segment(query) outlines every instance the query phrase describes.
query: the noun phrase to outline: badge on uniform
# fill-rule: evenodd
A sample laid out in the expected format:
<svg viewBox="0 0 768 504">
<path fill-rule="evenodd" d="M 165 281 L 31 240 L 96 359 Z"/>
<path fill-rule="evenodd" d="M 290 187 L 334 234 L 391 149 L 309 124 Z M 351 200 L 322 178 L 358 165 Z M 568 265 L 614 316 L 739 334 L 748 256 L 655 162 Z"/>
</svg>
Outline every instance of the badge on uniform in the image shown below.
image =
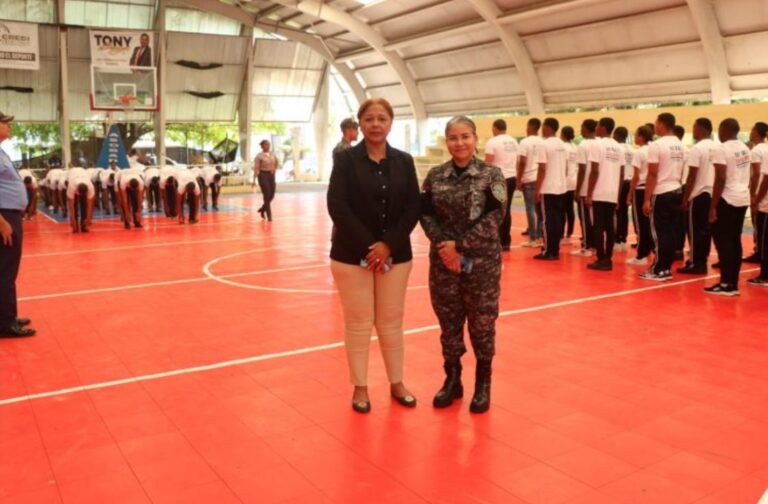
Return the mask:
<svg viewBox="0 0 768 504">
<path fill-rule="evenodd" d="M 506 201 L 507 195 L 505 184 L 501 183 L 493 183 L 491 189 L 493 195 L 499 202 L 503 203 Z"/>
</svg>

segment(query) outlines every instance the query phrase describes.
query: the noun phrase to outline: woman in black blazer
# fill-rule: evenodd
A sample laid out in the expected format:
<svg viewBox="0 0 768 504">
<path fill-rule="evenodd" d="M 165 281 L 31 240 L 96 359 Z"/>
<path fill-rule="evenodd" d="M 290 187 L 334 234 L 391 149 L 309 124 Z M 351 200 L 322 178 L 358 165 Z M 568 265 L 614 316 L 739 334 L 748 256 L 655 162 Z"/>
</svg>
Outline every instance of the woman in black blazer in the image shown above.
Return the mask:
<svg viewBox="0 0 768 504">
<path fill-rule="evenodd" d="M 375 326 L 391 389 L 392 398 L 406 407 L 416 406 L 416 399 L 403 384 L 403 365 L 404 355 L 402 322 L 408 278 L 412 265 L 410 234 L 418 221 L 420 213 L 420 196 L 414 163 L 411 156 L 388 145 L 386 138 L 391 128 L 394 115 L 391 105 L 385 99 L 375 98 L 362 103 L 357 116 L 365 139 L 356 146 L 336 154 L 327 195 L 328 210 L 334 224 L 331 252 L 331 270 L 340 295 L 345 323 L 345 341 L 351 380 L 355 388 L 352 402 L 353 410 L 367 414 L 371 408 L 367 388 L 367 372 L 371 330 Z"/>
</svg>

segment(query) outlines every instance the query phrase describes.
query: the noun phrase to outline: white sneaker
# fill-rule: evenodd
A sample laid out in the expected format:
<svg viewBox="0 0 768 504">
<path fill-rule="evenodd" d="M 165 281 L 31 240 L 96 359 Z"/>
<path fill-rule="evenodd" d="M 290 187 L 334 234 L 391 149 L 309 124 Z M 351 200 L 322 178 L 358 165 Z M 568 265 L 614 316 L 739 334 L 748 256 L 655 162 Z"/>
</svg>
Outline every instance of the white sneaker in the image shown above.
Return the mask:
<svg viewBox="0 0 768 504">
<path fill-rule="evenodd" d="M 570 252 L 569 255 L 574 256 L 582 256 L 584 251 L 583 249 L 575 249 Z"/>
<path fill-rule="evenodd" d="M 614 251 L 619 252 L 626 252 L 627 248 L 627 245 L 624 243 L 617 243 L 616 245 L 615 243 Z"/>
<path fill-rule="evenodd" d="M 627 259 L 626 264 L 630 265 L 643 266 L 647 265 L 648 261 L 647 257 L 639 259 L 636 256 L 635 258 Z"/>
<path fill-rule="evenodd" d="M 521 247 L 528 248 L 533 248 L 538 246 L 536 242 L 536 241 L 529 240 L 520 244 Z"/>
<path fill-rule="evenodd" d="M 544 241 L 543 239 L 539 239 L 534 242 L 536 244 L 533 246 L 538 247 L 543 247 L 544 245 Z"/>
<path fill-rule="evenodd" d="M 582 255 L 584 257 L 592 257 L 596 254 L 595 253 L 592 249 L 585 249 L 587 250 L 583 250 Z"/>
<path fill-rule="evenodd" d="M 561 245 L 563 246 L 567 246 L 571 245 L 572 241 L 570 238 L 562 238 L 560 242 Z"/>
</svg>

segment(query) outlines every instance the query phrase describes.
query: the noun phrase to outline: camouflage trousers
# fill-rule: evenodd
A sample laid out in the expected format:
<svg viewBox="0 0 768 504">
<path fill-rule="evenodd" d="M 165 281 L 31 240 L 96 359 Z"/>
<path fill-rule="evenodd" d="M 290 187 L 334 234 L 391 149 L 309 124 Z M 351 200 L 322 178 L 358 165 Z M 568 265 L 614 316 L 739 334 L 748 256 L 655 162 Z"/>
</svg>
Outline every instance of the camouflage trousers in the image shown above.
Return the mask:
<svg viewBox="0 0 768 504">
<path fill-rule="evenodd" d="M 453 273 L 446 268 L 434 250 L 430 255 L 429 285 L 432 304 L 440 325 L 442 352 L 445 360 L 456 360 L 466 353 L 464 338 L 464 324 L 466 319 L 471 344 L 477 360 L 491 360 L 495 353 L 495 324 L 499 311 L 501 260 L 500 253 L 474 258 L 472 273 Z"/>
</svg>

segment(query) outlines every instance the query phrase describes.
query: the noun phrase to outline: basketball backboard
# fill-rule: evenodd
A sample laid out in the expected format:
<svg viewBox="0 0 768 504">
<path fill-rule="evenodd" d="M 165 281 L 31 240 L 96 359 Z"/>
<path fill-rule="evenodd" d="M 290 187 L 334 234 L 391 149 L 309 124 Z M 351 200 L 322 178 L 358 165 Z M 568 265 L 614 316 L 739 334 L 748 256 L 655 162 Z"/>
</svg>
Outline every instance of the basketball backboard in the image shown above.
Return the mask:
<svg viewBox="0 0 768 504">
<path fill-rule="evenodd" d="M 157 79 L 155 67 L 132 67 L 100 66 L 92 65 L 91 70 L 91 90 L 90 101 L 92 110 L 121 111 L 131 110 L 142 111 L 156 111 L 159 107 L 157 96 Z"/>
</svg>

